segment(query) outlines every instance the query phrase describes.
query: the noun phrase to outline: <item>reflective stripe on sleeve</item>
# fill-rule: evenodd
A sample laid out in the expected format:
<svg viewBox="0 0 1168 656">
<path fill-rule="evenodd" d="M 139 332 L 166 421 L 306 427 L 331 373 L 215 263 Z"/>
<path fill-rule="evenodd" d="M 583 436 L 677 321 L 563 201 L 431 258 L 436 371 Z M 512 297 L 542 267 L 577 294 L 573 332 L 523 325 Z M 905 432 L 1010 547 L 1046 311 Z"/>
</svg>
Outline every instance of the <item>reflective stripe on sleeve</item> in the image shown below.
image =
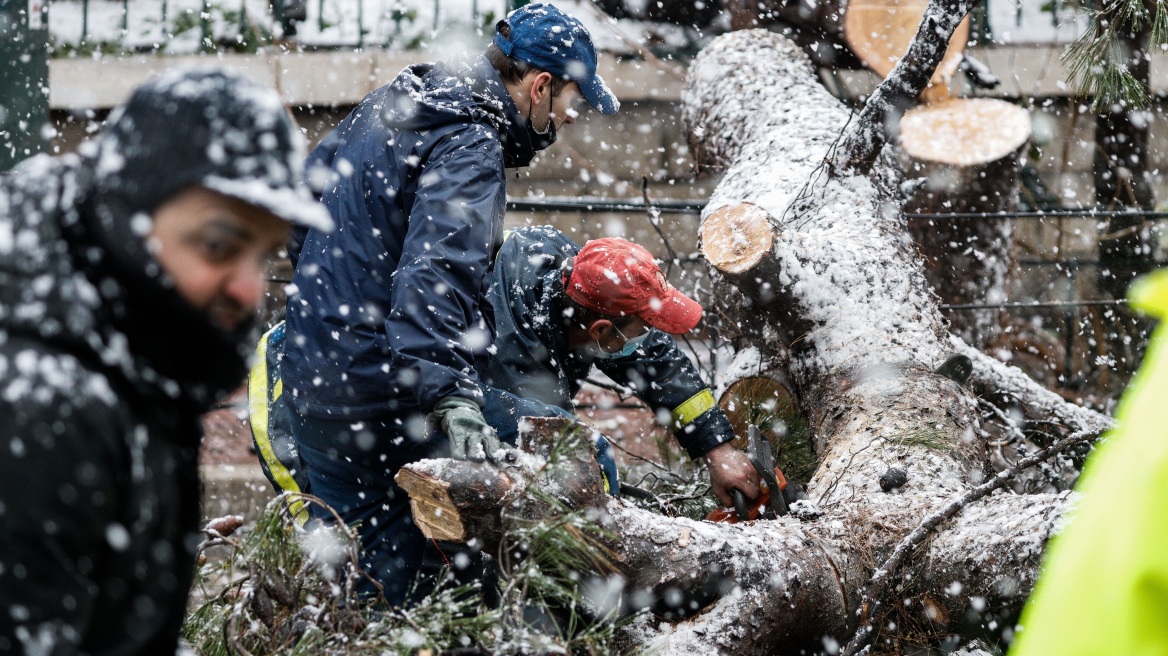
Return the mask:
<svg viewBox="0 0 1168 656">
<path fill-rule="evenodd" d="M 675 427 L 684 427 L 715 406 L 716 402 L 713 393 L 709 388 L 705 388 L 672 410 L 672 419 Z"/>
<path fill-rule="evenodd" d="M 283 491 L 298 493 L 302 491 L 291 473 L 275 454 L 269 437 L 269 406 L 282 394 L 282 378 L 277 378 L 274 388 L 275 394 L 269 397 L 269 374 L 267 356 L 267 349 L 270 336 L 275 328 L 262 335 L 258 345 L 256 361 L 249 374 L 248 381 L 248 398 L 249 420 L 258 452 L 272 476 Z M 289 511 L 296 522 L 301 525 L 308 519 L 307 508 L 302 500 L 294 498 L 289 503 Z"/>
</svg>

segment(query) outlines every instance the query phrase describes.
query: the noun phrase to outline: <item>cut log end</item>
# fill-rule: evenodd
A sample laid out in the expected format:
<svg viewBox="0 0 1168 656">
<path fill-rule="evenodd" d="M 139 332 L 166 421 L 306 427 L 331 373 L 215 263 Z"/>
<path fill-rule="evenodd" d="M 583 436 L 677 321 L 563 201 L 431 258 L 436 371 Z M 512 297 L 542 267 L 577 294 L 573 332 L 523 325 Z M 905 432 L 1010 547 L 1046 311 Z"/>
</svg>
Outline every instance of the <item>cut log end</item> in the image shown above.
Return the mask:
<svg viewBox="0 0 1168 656">
<path fill-rule="evenodd" d="M 730 421 L 736 437 L 733 443 L 738 449 L 746 450 L 748 427 L 754 425 L 765 431 L 771 430 L 776 420 L 781 420 L 784 425 L 789 425 L 798 413 L 798 406 L 792 394 L 782 382 L 766 376 L 752 376 L 735 382 L 729 386 L 719 399 L 719 405 Z"/>
<path fill-rule="evenodd" d="M 426 538 L 430 539 L 457 542 L 464 542 L 468 539 L 467 530 L 461 519 L 460 513 L 449 493 L 450 483 L 433 478 L 408 468 L 403 468 L 394 479 L 410 496 L 411 512 L 415 522 Z"/>
<path fill-rule="evenodd" d="M 881 78 L 886 78 L 904 55 L 917 32 L 928 4 L 928 0 L 854 0 L 847 5 L 844 21 L 845 40 L 854 53 Z M 970 32 L 970 20 L 967 16 L 958 26 L 950 39 L 948 48 L 930 80 L 930 85 L 924 95 L 931 102 L 948 97 L 948 83 L 958 69 Z"/>
<path fill-rule="evenodd" d="M 1024 145 L 1031 135 L 1031 123 L 1029 114 L 1024 108 L 997 99 L 960 99 L 916 108 L 905 113 L 900 124 L 900 144 L 906 154 L 917 160 L 962 167 L 981 165 L 1003 159 Z"/>
<path fill-rule="evenodd" d="M 741 275 L 755 268 L 772 249 L 774 237 L 773 219 L 765 209 L 750 203 L 740 203 L 718 208 L 705 219 L 700 228 L 701 251 L 709 263 L 722 273 L 732 275 Z"/>
</svg>

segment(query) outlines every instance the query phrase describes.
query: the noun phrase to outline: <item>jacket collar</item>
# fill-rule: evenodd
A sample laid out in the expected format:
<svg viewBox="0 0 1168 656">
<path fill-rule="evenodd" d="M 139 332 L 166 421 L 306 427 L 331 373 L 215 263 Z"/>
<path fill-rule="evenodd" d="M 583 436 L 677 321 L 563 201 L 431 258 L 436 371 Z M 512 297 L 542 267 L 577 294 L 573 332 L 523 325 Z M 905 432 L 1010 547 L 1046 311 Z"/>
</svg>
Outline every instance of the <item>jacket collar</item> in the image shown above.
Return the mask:
<svg viewBox="0 0 1168 656">
<path fill-rule="evenodd" d="M 504 153 L 505 167 L 511 168 L 528 166 L 536 151 L 526 126 L 526 119 L 520 113 L 518 108 L 498 73 L 484 55 L 479 55 L 472 65 L 475 72 L 472 92 L 480 107 L 488 102 L 496 115 L 502 118 L 501 125 L 497 125 Z"/>
</svg>

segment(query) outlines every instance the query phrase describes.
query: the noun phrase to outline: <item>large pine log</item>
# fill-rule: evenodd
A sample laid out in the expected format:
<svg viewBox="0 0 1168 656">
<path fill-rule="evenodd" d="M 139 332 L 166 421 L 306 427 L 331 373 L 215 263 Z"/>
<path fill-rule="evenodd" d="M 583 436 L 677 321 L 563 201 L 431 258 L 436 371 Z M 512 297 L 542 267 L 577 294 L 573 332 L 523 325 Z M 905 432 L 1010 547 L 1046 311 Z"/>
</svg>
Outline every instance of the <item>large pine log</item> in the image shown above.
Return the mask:
<svg viewBox="0 0 1168 656">
<path fill-rule="evenodd" d="M 648 597 L 687 611 L 684 618 L 644 618 L 628 631 L 629 638 L 665 654 L 760 654 L 814 652 L 846 644 L 858 624 L 877 627 L 889 639 L 927 627 L 930 633 L 984 634 L 1007 628 L 1033 583 L 1042 548 L 1070 502 L 1066 495 L 968 495 L 984 475 L 984 446 L 979 440 L 977 402 L 970 389 L 931 371 L 962 342 L 950 339 L 898 209 L 865 174 L 825 165 L 849 114 L 815 81 L 808 61 L 793 43 L 766 31 L 743 31 L 717 38 L 693 63 L 686 93 L 686 116 L 699 158 L 726 169 L 703 224 L 703 252 L 749 297 L 768 326 L 758 352 L 788 353 L 790 379 L 812 429 L 818 465 L 807 487 L 810 499 L 781 519 L 729 526 L 664 517 L 600 495 L 584 471 L 595 465 L 578 452 L 566 475 L 533 456 L 500 470 L 485 464 L 431 460 L 408 466 L 398 478 L 414 498 L 428 497 L 434 517 L 455 514 L 464 520 L 442 530 L 480 537 L 489 547 L 513 519 L 548 512 L 537 495 L 526 494 L 532 484 L 571 507 L 588 509 L 611 531 L 604 546 L 615 555 L 630 600 Z M 974 352 L 976 385 L 1007 385 L 1023 402 L 1032 400 L 1076 430 L 1102 428 L 1107 419 L 1064 402 Z M 542 420 L 527 427 L 547 444 L 565 430 L 561 420 Z M 709 585 L 714 578 L 734 583 L 728 593 L 686 598 L 696 590 L 727 589 Z M 881 569 L 893 553 L 911 553 L 911 567 Z M 901 544 L 928 518 L 930 541 Z"/>
</svg>

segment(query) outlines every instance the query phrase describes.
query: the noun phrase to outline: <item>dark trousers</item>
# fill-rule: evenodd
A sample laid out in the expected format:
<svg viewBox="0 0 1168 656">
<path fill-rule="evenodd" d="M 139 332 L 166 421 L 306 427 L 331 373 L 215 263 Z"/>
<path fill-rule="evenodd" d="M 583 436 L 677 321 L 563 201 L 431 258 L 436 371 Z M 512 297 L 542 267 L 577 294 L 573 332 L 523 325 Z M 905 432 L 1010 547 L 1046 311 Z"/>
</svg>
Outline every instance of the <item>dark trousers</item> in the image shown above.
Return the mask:
<svg viewBox="0 0 1168 656">
<path fill-rule="evenodd" d="M 423 562 L 427 541 L 412 520 L 408 496 L 392 479 L 403 465 L 425 458 L 441 457 L 449 452 L 446 439 L 412 439 L 400 424 L 386 419 L 349 420 L 307 417 L 291 411 L 290 428 L 305 465 L 311 492 L 333 508 L 347 525 L 354 527 L 360 538 L 362 549 L 360 566 L 383 587 L 385 598 L 391 604 L 400 605 L 406 602 L 408 592 Z M 330 513 L 314 506 L 311 515 L 316 520 L 330 525 L 334 520 Z M 365 597 L 375 596 L 375 586 L 362 577 L 357 591 Z"/>
<path fill-rule="evenodd" d="M 438 431 L 422 429 L 423 419 L 419 416 L 388 416 L 361 420 L 308 417 L 291 410 L 289 414 L 289 428 L 306 469 L 310 491 L 332 507 L 347 525 L 355 527 L 362 543 L 361 567 L 383 587 L 385 598 L 391 604 L 407 604 L 407 595 L 419 572 L 432 576 L 448 562 L 471 564 L 461 573 L 472 574 L 479 566 L 477 554 L 468 559 L 454 557 L 460 548 L 454 545 L 435 545 L 426 540 L 412 520 L 408 496 L 392 479 L 403 465 L 423 459 L 447 456 L 450 450 L 446 436 Z M 523 416 L 572 416 L 568 411 L 491 388 L 486 388 L 484 414 L 487 422 L 498 430 L 500 438 L 514 446 L 518 435 L 518 419 Z M 329 525 L 334 522 L 332 514 L 313 506 L 312 518 Z M 357 588 L 363 596 L 372 597 L 377 589 L 363 577 Z M 422 595 L 431 589 L 426 581 L 419 581 L 417 592 Z"/>
<path fill-rule="evenodd" d="M 393 605 L 407 604 L 409 592 L 420 572 L 425 580 L 432 578 L 450 562 L 464 565 L 452 572 L 457 580 L 472 579 L 481 567 L 480 556 L 462 546 L 428 542 L 413 522 L 407 493 L 392 480 L 403 465 L 423 459 L 449 455 L 449 440 L 439 431 L 423 429 L 424 421 L 419 415 L 358 420 L 308 417 L 289 411 L 289 428 L 309 478 L 309 490 L 334 509 L 346 524 L 356 528 L 362 547 L 360 566 L 382 586 L 386 600 Z M 574 416 L 567 410 L 489 387 L 485 389 L 484 417 L 505 443 L 516 444 L 520 416 Z M 599 459 L 615 495 L 620 495 L 611 447 L 602 438 L 598 441 Z M 330 513 L 314 505 L 311 510 L 313 519 L 329 525 L 335 521 Z M 362 577 L 357 592 L 366 597 L 374 597 L 377 588 Z M 416 589 L 417 595 L 428 593 L 433 583 L 421 579 Z"/>
</svg>

